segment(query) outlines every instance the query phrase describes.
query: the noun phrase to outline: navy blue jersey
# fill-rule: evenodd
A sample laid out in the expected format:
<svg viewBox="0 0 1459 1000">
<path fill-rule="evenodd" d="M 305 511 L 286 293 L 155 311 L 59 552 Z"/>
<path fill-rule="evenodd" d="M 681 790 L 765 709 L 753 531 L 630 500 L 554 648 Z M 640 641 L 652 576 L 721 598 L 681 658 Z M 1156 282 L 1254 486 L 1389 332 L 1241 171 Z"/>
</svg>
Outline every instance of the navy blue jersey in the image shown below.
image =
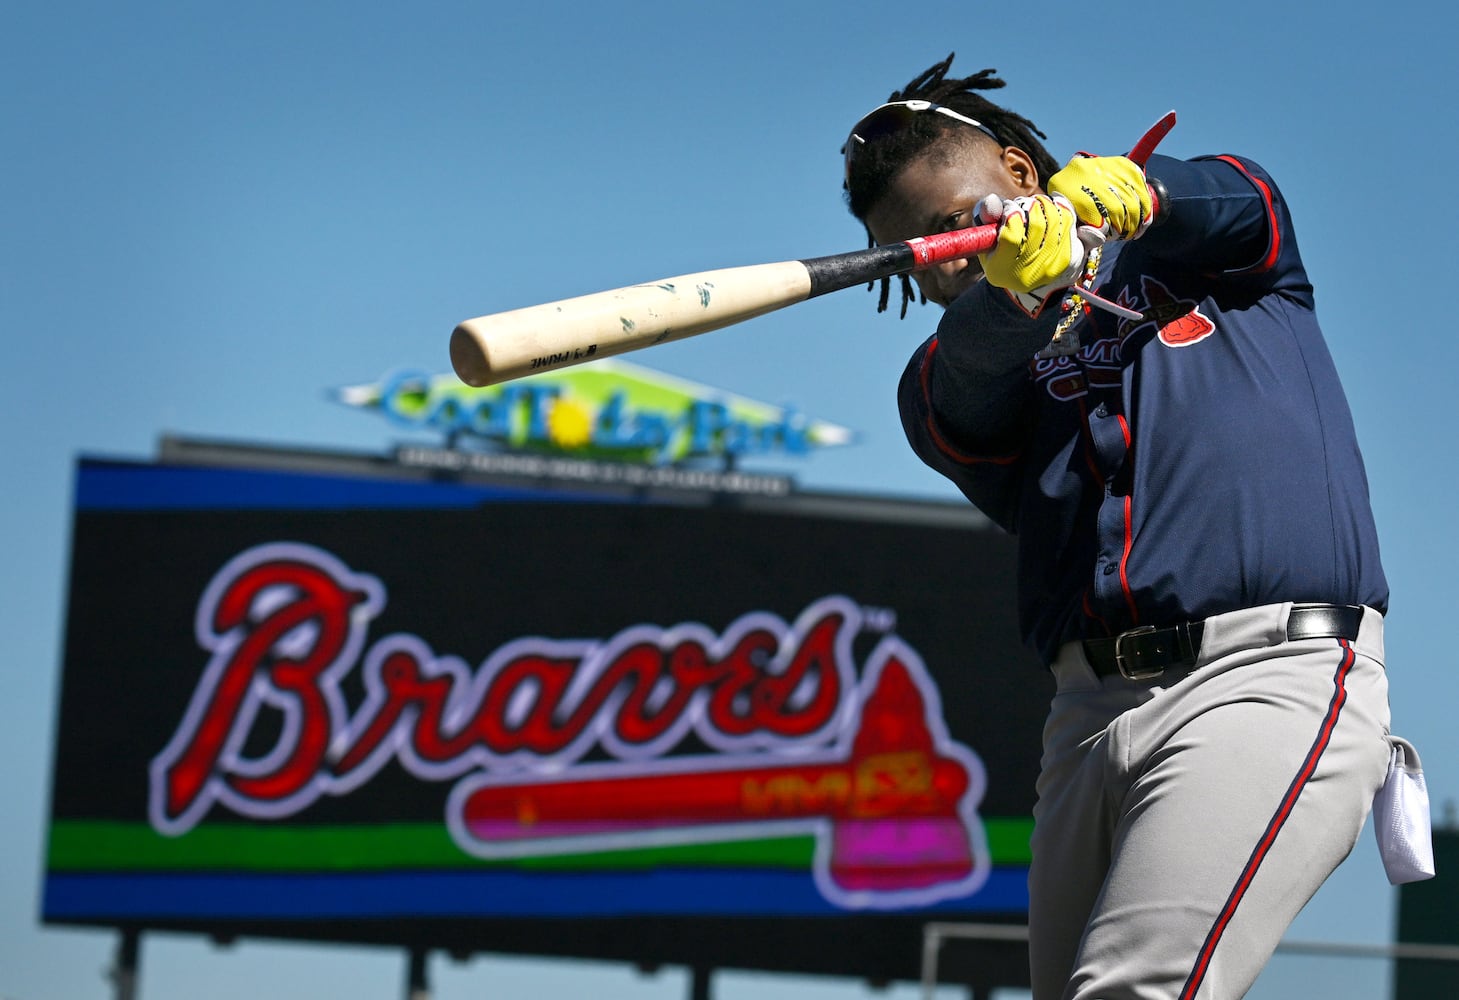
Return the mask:
<svg viewBox="0 0 1459 1000">
<path fill-rule="evenodd" d="M 1313 296 L 1284 202 L 1272 181 L 1258 165 L 1239 157 L 1207 157 L 1185 162 L 1156 156 L 1148 167 L 1168 187 L 1169 218 L 1138 241 L 1106 245 L 1096 278 L 1099 293 L 1143 313 L 1140 321 L 1092 311 L 1077 326 L 1083 348 L 1073 357 L 1029 361 L 1050 340 L 1059 300 L 1031 319 L 1002 291 L 981 281 L 950 305 L 935 334 L 912 356 L 898 398 L 908 439 L 924 461 L 950 478 L 976 506 L 1020 539 L 1020 620 L 1026 641 L 1048 662 L 1064 642 L 1282 601 L 1365 604 L 1384 612 L 1388 598 L 1364 469 L 1345 397 L 1315 316 Z"/>
</svg>

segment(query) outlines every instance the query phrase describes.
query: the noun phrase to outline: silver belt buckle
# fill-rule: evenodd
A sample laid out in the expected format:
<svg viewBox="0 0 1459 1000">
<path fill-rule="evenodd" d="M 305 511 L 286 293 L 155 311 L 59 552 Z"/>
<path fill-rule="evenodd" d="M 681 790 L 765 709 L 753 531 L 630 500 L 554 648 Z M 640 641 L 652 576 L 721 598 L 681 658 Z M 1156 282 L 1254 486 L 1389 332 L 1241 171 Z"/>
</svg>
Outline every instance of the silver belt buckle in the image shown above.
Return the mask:
<svg viewBox="0 0 1459 1000">
<path fill-rule="evenodd" d="M 1141 669 L 1127 664 L 1125 659 L 1124 646 L 1125 640 L 1131 637 L 1157 632 L 1156 627 L 1147 625 L 1134 628 L 1119 634 L 1115 639 L 1115 660 L 1117 668 L 1120 674 L 1127 679 L 1137 681 L 1155 678 L 1164 673 L 1164 667 Z"/>
</svg>

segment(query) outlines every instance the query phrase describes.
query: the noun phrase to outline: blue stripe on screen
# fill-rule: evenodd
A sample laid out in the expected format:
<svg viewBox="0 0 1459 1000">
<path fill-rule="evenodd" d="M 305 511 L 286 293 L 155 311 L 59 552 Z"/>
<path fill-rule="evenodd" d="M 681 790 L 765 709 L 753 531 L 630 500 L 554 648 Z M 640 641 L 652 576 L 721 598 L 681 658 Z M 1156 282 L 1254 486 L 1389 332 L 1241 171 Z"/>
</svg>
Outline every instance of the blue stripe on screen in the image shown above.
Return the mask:
<svg viewBox="0 0 1459 1000">
<path fill-rule="evenodd" d="M 588 501 L 601 499 L 590 494 L 451 482 L 410 481 L 270 471 L 193 467 L 85 463 L 78 468 L 75 505 L 78 510 L 154 510 L 333 509 L 470 508 L 486 502 L 519 501 Z"/>
<path fill-rule="evenodd" d="M 825 900 L 805 872 L 733 871 L 638 873 L 397 872 L 362 874 L 53 874 L 46 878 L 43 908 L 45 919 L 146 919 L 215 918 L 290 919 L 411 916 L 508 917 L 597 917 L 661 915 L 734 916 L 836 916 L 849 912 Z M 1028 903 L 1026 867 L 996 868 L 983 888 L 971 898 L 948 900 L 916 911 L 940 914 L 1026 912 Z"/>
</svg>

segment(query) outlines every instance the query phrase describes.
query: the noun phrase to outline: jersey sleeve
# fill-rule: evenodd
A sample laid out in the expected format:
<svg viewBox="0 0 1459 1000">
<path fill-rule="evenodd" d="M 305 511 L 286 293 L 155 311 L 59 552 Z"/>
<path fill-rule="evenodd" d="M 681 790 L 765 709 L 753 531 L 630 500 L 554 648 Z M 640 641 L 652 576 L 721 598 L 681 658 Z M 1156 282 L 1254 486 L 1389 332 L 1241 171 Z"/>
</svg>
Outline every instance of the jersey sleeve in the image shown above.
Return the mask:
<svg viewBox="0 0 1459 1000">
<path fill-rule="evenodd" d="M 1299 257 L 1288 208 L 1275 183 L 1261 166 L 1244 157 L 1225 155 L 1204 156 L 1184 161 L 1154 154 L 1147 165 L 1147 175 L 1159 179 L 1167 191 L 1168 216 L 1143 236 L 1138 246 L 1143 253 L 1225 281 L 1310 296 L 1312 291 Z"/>
<path fill-rule="evenodd" d="M 1024 469 L 1024 450 L 1033 423 L 1028 366 L 1034 354 L 1051 340 L 1054 316 L 1031 319 L 1002 291 L 982 282 L 959 297 L 946 311 L 935 335 L 922 344 L 908 363 L 899 385 L 899 406 L 904 430 L 915 453 L 929 466 L 946 476 L 988 517 L 1007 530 L 1016 532 L 1017 497 Z"/>
</svg>

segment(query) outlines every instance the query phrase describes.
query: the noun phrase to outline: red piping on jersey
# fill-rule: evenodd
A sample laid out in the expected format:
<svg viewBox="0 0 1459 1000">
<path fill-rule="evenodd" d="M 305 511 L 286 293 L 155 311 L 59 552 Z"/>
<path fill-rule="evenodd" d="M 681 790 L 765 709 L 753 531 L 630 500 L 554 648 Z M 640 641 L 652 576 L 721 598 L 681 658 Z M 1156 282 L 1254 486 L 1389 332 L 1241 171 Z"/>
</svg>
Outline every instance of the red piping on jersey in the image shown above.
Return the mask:
<svg viewBox="0 0 1459 1000">
<path fill-rule="evenodd" d="M 961 464 L 989 463 L 1003 465 L 1011 464 L 1019 458 L 1021 453 L 1017 452 L 1005 457 L 988 457 L 971 455 L 955 447 L 942 434 L 935 421 L 930 393 L 929 378 L 931 360 L 939 345 L 938 339 L 934 336 L 929 343 L 919 368 L 919 384 L 927 414 L 925 422 L 930 437 L 935 447 L 946 457 Z"/>
<path fill-rule="evenodd" d="M 1270 238 L 1268 250 L 1265 256 L 1257 264 L 1240 270 L 1245 273 L 1266 271 L 1274 266 L 1280 251 L 1280 232 L 1277 222 L 1274 206 L 1274 199 L 1269 185 L 1259 178 L 1250 173 L 1240 161 L 1230 155 L 1220 155 L 1215 158 L 1236 167 L 1243 175 L 1256 186 L 1264 201 Z"/>
<path fill-rule="evenodd" d="M 1124 594 L 1131 617 L 1131 624 L 1139 625 L 1139 614 L 1130 588 L 1127 571 L 1127 566 L 1132 546 L 1132 497 L 1126 496 L 1124 500 L 1124 525 L 1125 539 L 1119 567 L 1119 572 L 1121 587 Z"/>
<path fill-rule="evenodd" d="M 1301 767 L 1249 859 L 1228 899 L 1212 927 L 1199 953 L 1194 967 L 1180 994 L 1180 1000 L 1193 1000 L 1200 988 L 1216 949 L 1236 910 L 1285 823 L 1290 816 L 1301 793 L 1312 776 L 1329 743 L 1347 696 L 1345 681 L 1355 660 L 1354 652 L 1347 639 L 1339 639 L 1339 644 L 1345 652 L 1334 678 L 1334 692 L 1316 739 Z"/>
</svg>

